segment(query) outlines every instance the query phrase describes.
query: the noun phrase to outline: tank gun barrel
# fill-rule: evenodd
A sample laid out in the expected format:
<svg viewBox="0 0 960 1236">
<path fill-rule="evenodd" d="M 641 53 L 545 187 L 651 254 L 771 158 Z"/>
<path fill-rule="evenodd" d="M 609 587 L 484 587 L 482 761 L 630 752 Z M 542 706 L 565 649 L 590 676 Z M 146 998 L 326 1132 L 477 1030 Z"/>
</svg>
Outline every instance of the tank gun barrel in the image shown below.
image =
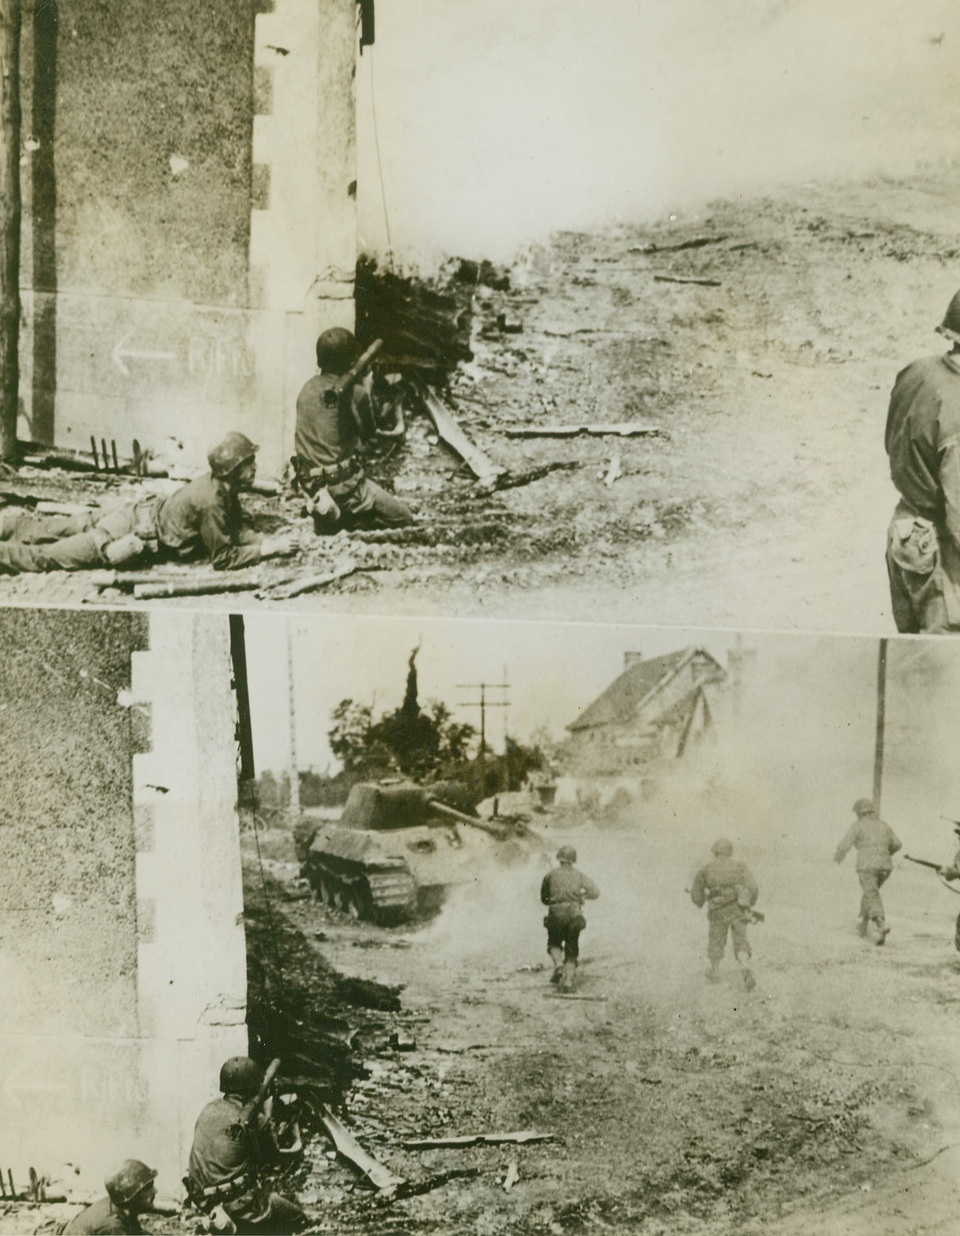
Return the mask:
<svg viewBox="0 0 960 1236">
<path fill-rule="evenodd" d="M 426 805 L 431 812 L 441 817 L 445 823 L 460 823 L 481 830 L 498 839 L 503 839 L 505 835 L 504 829 L 487 821 L 463 813 L 435 798 L 427 798 Z"/>
</svg>

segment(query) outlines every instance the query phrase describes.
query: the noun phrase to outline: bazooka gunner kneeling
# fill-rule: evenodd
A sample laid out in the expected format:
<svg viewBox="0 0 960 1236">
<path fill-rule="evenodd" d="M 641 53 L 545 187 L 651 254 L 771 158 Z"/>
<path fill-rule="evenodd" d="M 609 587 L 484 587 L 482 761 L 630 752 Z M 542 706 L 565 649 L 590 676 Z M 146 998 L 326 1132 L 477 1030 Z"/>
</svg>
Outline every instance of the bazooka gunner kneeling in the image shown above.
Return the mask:
<svg viewBox="0 0 960 1236">
<path fill-rule="evenodd" d="M 138 1220 L 139 1215 L 152 1210 L 156 1194 L 154 1183 L 157 1172 L 138 1160 L 126 1160 L 118 1171 L 105 1181 L 107 1196 L 87 1207 L 62 1229 L 65 1236 L 118 1236 L 128 1234 L 136 1236 L 144 1231 Z"/>
<path fill-rule="evenodd" d="M 573 991 L 579 956 L 579 936 L 587 924 L 582 912 L 583 900 L 599 898 L 599 890 L 592 880 L 576 869 L 577 852 L 572 846 L 562 846 L 556 854 L 560 866 L 547 873 L 541 884 L 541 902 L 549 908 L 543 921 L 548 933 L 547 949 L 554 966 L 551 981 L 558 984 L 563 991 Z"/>
<path fill-rule="evenodd" d="M 203 1109 L 197 1121 L 185 1184 L 191 1203 L 208 1215 L 219 1209 L 227 1215 L 239 1233 L 273 1233 L 287 1236 L 307 1225 L 307 1216 L 297 1204 L 266 1188 L 262 1179 L 264 1169 L 278 1159 L 279 1151 L 267 1104 L 274 1066 L 266 1073 L 249 1057 L 235 1057 L 226 1061 L 219 1072 L 222 1097 L 211 1102 Z"/>
<path fill-rule="evenodd" d="M 150 496 L 120 505 L 92 521 L 88 516 L 73 518 L 35 516 L 20 512 L 0 512 L 0 574 L 149 566 L 153 561 L 191 561 L 208 558 L 217 570 L 242 568 L 270 557 L 287 556 L 295 552 L 295 544 L 288 537 L 263 538 L 247 526 L 238 495 L 252 486 L 256 473 L 256 445 L 241 433 L 230 432 L 208 454 L 210 472 L 191 481 L 167 497 Z"/>
<path fill-rule="evenodd" d="M 294 466 L 299 486 L 306 496 L 317 533 L 352 527 L 395 527 L 414 523 L 414 512 L 403 502 L 366 476 L 362 454 L 363 441 L 378 435 L 372 395 L 359 380 L 347 380 L 360 358 L 358 342 L 349 330 L 334 328 L 322 332 L 316 343 L 316 358 L 320 372 L 306 382 L 297 399 Z"/>
<path fill-rule="evenodd" d="M 734 956 L 741 970 L 746 988 L 751 991 L 757 983 L 748 964 L 751 958 L 751 950 L 747 935 L 747 924 L 763 918 L 753 909 L 759 894 L 757 883 L 746 864 L 733 858 L 734 847 L 731 841 L 721 837 L 711 847 L 712 858 L 696 873 L 690 892 L 693 903 L 699 908 L 706 904 L 708 908 L 708 959 L 711 966 L 706 976 L 713 982 L 719 982 L 719 965 L 725 953 L 728 931 L 732 938 Z"/>
</svg>

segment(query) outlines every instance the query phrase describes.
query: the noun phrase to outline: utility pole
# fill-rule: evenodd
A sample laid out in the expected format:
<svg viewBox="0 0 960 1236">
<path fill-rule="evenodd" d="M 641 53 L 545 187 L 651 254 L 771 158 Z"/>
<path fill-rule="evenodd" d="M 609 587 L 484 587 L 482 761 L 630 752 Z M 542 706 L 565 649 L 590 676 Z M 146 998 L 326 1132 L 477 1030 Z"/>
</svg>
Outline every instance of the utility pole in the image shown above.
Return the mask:
<svg viewBox="0 0 960 1236">
<path fill-rule="evenodd" d="M 19 53 L 21 26 L 21 0 L 0 0 L 0 461 L 15 466 L 18 461 L 17 426 L 18 419 L 20 298 L 19 285 L 21 210 L 20 165 L 21 126 Z"/>
<path fill-rule="evenodd" d="M 486 712 L 488 708 L 509 708 L 509 703 L 506 697 L 509 686 L 504 671 L 504 682 L 497 684 L 490 684 L 483 682 L 476 684 L 457 684 L 459 689 L 479 691 L 479 699 L 464 701 L 458 706 L 476 708 L 480 709 L 480 740 L 478 755 L 482 792 L 486 794 Z M 503 697 L 498 700 L 487 700 L 487 690 L 503 691 Z"/>
<path fill-rule="evenodd" d="M 299 814 L 300 808 L 299 776 L 296 735 L 295 684 L 293 657 L 293 634 L 291 621 L 287 621 L 287 666 L 290 731 L 290 808 Z"/>
<path fill-rule="evenodd" d="M 873 792 L 873 797 L 877 814 L 881 809 L 881 799 L 884 751 L 886 679 L 887 675 L 887 638 L 882 638 L 879 643 L 877 679 L 877 702 Z"/>
</svg>

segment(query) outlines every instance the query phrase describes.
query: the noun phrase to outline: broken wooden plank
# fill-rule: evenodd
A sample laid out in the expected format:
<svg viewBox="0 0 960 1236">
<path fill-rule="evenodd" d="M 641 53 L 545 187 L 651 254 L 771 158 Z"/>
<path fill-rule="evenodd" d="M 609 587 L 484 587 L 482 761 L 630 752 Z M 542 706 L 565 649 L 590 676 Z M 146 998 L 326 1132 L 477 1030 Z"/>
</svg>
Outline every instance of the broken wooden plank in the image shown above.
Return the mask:
<svg viewBox="0 0 960 1236">
<path fill-rule="evenodd" d="M 408 1181 L 382 1196 L 377 1200 L 391 1202 L 414 1196 L 422 1195 L 444 1185 L 454 1179 L 474 1178 L 480 1175 L 480 1168 L 456 1169 L 436 1174 L 417 1182 Z"/>
<path fill-rule="evenodd" d="M 403 1148 L 410 1150 L 469 1147 L 484 1144 L 494 1145 L 505 1144 L 523 1144 L 549 1142 L 558 1140 L 555 1134 L 527 1131 L 485 1134 L 472 1134 L 442 1138 L 408 1140 L 402 1143 Z"/>
<path fill-rule="evenodd" d="M 494 487 L 496 491 L 500 491 L 524 486 L 543 478 L 552 472 L 560 470 L 574 470 L 579 467 L 579 463 L 572 461 L 557 461 L 517 474 L 507 473 L 498 477 Z"/>
<path fill-rule="evenodd" d="M 647 423 L 628 422 L 612 423 L 586 423 L 567 425 L 548 424 L 527 426 L 510 426 L 503 429 L 507 437 L 516 438 L 545 437 L 569 438 L 581 435 L 592 436 L 618 436 L 622 437 L 645 436 L 657 436 L 663 432 L 660 427 Z"/>
<path fill-rule="evenodd" d="M 652 242 L 641 245 L 630 246 L 626 252 L 644 254 L 681 251 L 700 248 L 708 245 L 721 243 L 728 238 L 727 234 L 712 236 L 701 236 L 677 243 L 662 245 Z"/>
<path fill-rule="evenodd" d="M 585 1001 L 600 1002 L 607 1002 L 607 996 L 591 995 L 585 995 L 576 993 L 562 992 L 545 992 L 544 994 L 548 999 Z"/>
<path fill-rule="evenodd" d="M 235 580 L 221 578 L 208 580 L 134 585 L 134 599 L 145 600 L 214 595 L 255 590 L 261 586 L 260 580 Z"/>
<path fill-rule="evenodd" d="M 373 564 L 365 566 L 352 562 L 334 571 L 323 574 L 309 576 L 298 580 L 264 586 L 257 595 L 262 598 L 279 599 L 287 599 L 318 590 L 361 571 L 369 572 L 381 569 Z"/>
<path fill-rule="evenodd" d="M 394 1174 L 383 1164 L 371 1156 L 364 1150 L 345 1126 L 326 1104 L 321 1106 L 320 1119 L 330 1136 L 338 1153 L 349 1161 L 379 1190 L 393 1190 L 406 1183 L 403 1177 Z"/>
<path fill-rule="evenodd" d="M 502 1185 L 504 1191 L 509 1192 L 512 1188 L 519 1180 L 519 1170 L 516 1160 L 511 1160 L 508 1166 Z"/>
<path fill-rule="evenodd" d="M 462 459 L 478 479 L 485 484 L 494 485 L 498 477 L 508 471 L 505 467 L 496 463 L 471 441 L 452 414 L 431 389 L 419 381 L 415 385 L 442 441 Z"/>
<path fill-rule="evenodd" d="M 687 276 L 678 276 L 658 274 L 654 276 L 654 281 L 697 285 L 713 287 L 719 287 L 723 285 L 720 280 L 714 278 Z"/>
</svg>

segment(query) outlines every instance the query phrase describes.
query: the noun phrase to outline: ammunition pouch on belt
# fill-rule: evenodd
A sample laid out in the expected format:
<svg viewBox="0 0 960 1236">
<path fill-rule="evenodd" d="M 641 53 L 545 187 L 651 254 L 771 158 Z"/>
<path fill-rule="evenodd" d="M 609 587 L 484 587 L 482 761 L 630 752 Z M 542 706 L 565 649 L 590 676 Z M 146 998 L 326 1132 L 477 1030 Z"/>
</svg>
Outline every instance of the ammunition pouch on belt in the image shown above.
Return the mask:
<svg viewBox="0 0 960 1236">
<path fill-rule="evenodd" d="M 292 460 L 298 487 L 305 493 L 311 496 L 319 489 L 338 487 L 342 489 L 354 489 L 364 478 L 364 469 L 360 457 L 354 454 L 334 464 L 327 466 L 314 466 L 302 457 L 294 456 Z"/>
<path fill-rule="evenodd" d="M 226 1181 L 202 1188 L 188 1175 L 183 1177 L 183 1184 L 192 1205 L 203 1212 L 208 1212 L 217 1206 L 233 1201 L 254 1188 L 256 1181 L 251 1172 L 246 1171 Z"/>
</svg>

